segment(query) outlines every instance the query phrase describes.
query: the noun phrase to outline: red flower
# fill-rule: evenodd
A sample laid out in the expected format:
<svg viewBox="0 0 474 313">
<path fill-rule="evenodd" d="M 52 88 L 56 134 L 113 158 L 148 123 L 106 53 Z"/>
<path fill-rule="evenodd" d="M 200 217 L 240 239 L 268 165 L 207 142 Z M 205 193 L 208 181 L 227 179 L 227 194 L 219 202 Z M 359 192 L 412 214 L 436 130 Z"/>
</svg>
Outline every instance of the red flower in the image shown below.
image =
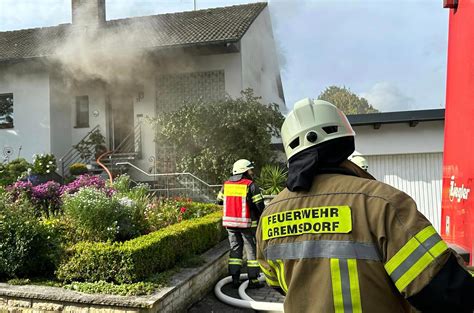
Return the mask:
<svg viewBox="0 0 474 313">
<path fill-rule="evenodd" d="M 180 209 L 180 213 L 185 213 L 187 209 L 185 207 L 181 207 Z"/>
</svg>

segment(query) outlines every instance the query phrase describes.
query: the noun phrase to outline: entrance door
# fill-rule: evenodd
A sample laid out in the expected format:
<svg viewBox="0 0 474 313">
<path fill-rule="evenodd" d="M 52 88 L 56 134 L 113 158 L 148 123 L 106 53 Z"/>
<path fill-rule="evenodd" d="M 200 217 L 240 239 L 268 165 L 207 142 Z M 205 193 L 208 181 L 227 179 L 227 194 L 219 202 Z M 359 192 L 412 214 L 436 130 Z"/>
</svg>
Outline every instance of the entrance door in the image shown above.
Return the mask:
<svg viewBox="0 0 474 313">
<path fill-rule="evenodd" d="M 110 117 L 111 119 L 109 124 L 111 128 L 111 148 L 116 149 L 124 141 L 129 134 L 131 134 L 134 128 L 134 116 L 133 101 L 131 96 L 122 94 L 120 95 L 110 95 Z"/>
</svg>

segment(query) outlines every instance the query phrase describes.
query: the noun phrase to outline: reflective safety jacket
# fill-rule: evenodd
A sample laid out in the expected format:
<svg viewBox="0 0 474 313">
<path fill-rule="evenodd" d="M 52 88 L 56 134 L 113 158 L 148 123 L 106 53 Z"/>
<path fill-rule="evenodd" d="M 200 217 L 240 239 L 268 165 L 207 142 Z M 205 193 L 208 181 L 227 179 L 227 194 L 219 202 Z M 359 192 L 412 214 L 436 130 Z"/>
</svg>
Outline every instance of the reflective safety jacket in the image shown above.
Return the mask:
<svg viewBox="0 0 474 313">
<path fill-rule="evenodd" d="M 311 189 L 307 192 L 291 192 L 286 188 L 267 206 L 261 218 L 257 232 L 257 258 L 269 285 L 282 290 L 286 295 L 284 306 L 285 313 L 344 313 L 353 312 L 380 313 L 411 312 L 412 308 L 407 299 L 423 290 L 454 253 L 441 238 L 427 219 L 417 209 L 415 202 L 406 194 L 390 186 L 372 179 L 362 178 L 364 174 L 360 171 L 358 176 L 335 174 L 321 174 L 315 176 Z"/>
<path fill-rule="evenodd" d="M 264 207 L 263 201 L 263 197 L 259 189 L 252 180 L 249 179 L 240 174 L 232 176 L 225 182 L 221 191 L 218 196 L 218 201 L 223 204 L 223 226 L 230 228 L 245 228 L 256 227 L 259 218 Z"/>
</svg>

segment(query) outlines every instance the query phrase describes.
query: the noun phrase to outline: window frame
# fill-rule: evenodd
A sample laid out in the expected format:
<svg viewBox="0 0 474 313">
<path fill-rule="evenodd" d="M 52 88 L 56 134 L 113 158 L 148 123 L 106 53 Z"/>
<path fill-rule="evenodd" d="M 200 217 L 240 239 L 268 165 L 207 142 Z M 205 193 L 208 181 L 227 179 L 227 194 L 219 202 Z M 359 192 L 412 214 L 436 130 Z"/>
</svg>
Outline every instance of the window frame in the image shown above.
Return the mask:
<svg viewBox="0 0 474 313">
<path fill-rule="evenodd" d="M 81 96 L 76 96 L 75 99 L 75 128 L 89 128 L 90 126 L 90 105 L 89 96 L 87 95 L 83 95 Z M 83 104 L 86 103 L 87 105 L 87 115 L 85 112 L 81 112 L 81 105 Z M 81 100 L 86 100 L 86 102 L 81 102 Z M 87 116 L 87 118 L 84 117 Z M 84 118 L 84 120 L 81 119 Z"/>
<path fill-rule="evenodd" d="M 1 118 L 5 118 L 5 120 L 7 116 L 11 118 L 11 122 L 1 122 L 0 120 L 0 129 L 13 129 L 14 127 L 14 96 L 13 92 L 8 92 L 10 93 L 2 93 L 0 94 L 0 98 L 3 97 L 6 99 L 10 97 L 11 99 L 11 112 L 10 114 L 0 115 Z"/>
</svg>

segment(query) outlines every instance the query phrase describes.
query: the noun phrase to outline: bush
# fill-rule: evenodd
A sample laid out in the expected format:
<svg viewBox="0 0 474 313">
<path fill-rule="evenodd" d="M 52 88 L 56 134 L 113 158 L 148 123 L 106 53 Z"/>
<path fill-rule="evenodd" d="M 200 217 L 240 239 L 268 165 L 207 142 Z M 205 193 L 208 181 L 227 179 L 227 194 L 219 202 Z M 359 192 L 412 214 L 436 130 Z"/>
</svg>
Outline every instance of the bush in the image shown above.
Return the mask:
<svg viewBox="0 0 474 313">
<path fill-rule="evenodd" d="M 66 217 L 70 219 L 72 223 L 77 229 L 82 239 L 93 241 L 103 241 L 112 240 L 129 239 L 134 231 L 131 219 L 131 213 L 129 207 L 121 205 L 118 199 L 109 197 L 103 192 L 92 187 L 84 187 L 71 196 L 66 194 L 63 198 L 63 207 Z"/>
<path fill-rule="evenodd" d="M 259 176 L 256 181 L 258 185 L 262 190 L 262 193 L 268 195 L 275 195 L 282 191 L 286 186 L 286 182 L 288 174 L 286 170 L 276 165 L 265 165 L 262 169 Z"/>
<path fill-rule="evenodd" d="M 0 207 L 0 277 L 5 278 L 18 277 L 47 276 L 53 274 L 60 258 L 61 252 L 59 235 L 53 228 L 37 219 L 34 210 L 30 207 L 30 203 L 19 200 L 13 204 L 3 203 Z"/>
<path fill-rule="evenodd" d="M 116 192 L 114 196 L 119 199 L 120 203 L 125 206 L 128 206 L 131 212 L 132 220 L 133 225 L 140 234 L 144 234 L 150 232 L 151 228 L 149 223 L 145 216 L 146 209 L 147 209 L 152 201 L 152 197 L 150 195 L 150 189 L 148 185 L 144 184 L 139 184 L 131 188 L 131 181 L 129 175 L 121 175 L 115 179 L 112 185 L 112 189 Z"/>
<path fill-rule="evenodd" d="M 133 283 L 159 272 L 171 268 L 179 260 L 194 254 L 201 253 L 215 245 L 225 237 L 221 224 L 221 213 L 217 212 L 201 218 L 185 221 L 123 243 L 79 243 L 71 248 L 66 259 L 61 264 L 57 272 L 57 277 L 65 281 L 81 281 L 92 282 L 101 280 L 110 282 L 125 283 Z"/>
<path fill-rule="evenodd" d="M 275 157 L 275 153 L 271 148 L 271 137 L 279 135 L 279 131 L 284 119 L 276 104 L 265 105 L 260 102 L 261 98 L 254 95 L 251 88 L 241 92 L 241 97 L 234 99 L 228 98 L 208 103 L 198 99 L 185 104 L 175 111 L 160 115 L 152 121 L 156 129 L 156 141 L 171 147 L 180 147 L 179 153 L 176 153 L 177 169 L 184 172 L 188 171 L 195 174 L 210 183 L 220 183 L 227 178 L 235 161 L 244 158 L 252 160 L 258 167 Z"/>
<path fill-rule="evenodd" d="M 57 167 L 56 160 L 55 156 L 51 154 L 42 154 L 40 155 L 34 155 L 34 159 L 33 166 L 32 170 L 34 174 L 42 175 L 46 175 L 55 172 Z"/>
<path fill-rule="evenodd" d="M 28 169 L 32 168 L 32 165 L 22 158 L 18 158 L 6 164 L 0 164 L 0 185 L 6 186 L 12 184 L 21 178 L 27 175 Z"/>
<path fill-rule="evenodd" d="M 69 170 L 70 174 L 76 176 L 76 175 L 80 175 L 88 173 L 88 169 L 86 165 L 87 164 L 79 163 L 73 163 L 69 168 Z"/>
</svg>

